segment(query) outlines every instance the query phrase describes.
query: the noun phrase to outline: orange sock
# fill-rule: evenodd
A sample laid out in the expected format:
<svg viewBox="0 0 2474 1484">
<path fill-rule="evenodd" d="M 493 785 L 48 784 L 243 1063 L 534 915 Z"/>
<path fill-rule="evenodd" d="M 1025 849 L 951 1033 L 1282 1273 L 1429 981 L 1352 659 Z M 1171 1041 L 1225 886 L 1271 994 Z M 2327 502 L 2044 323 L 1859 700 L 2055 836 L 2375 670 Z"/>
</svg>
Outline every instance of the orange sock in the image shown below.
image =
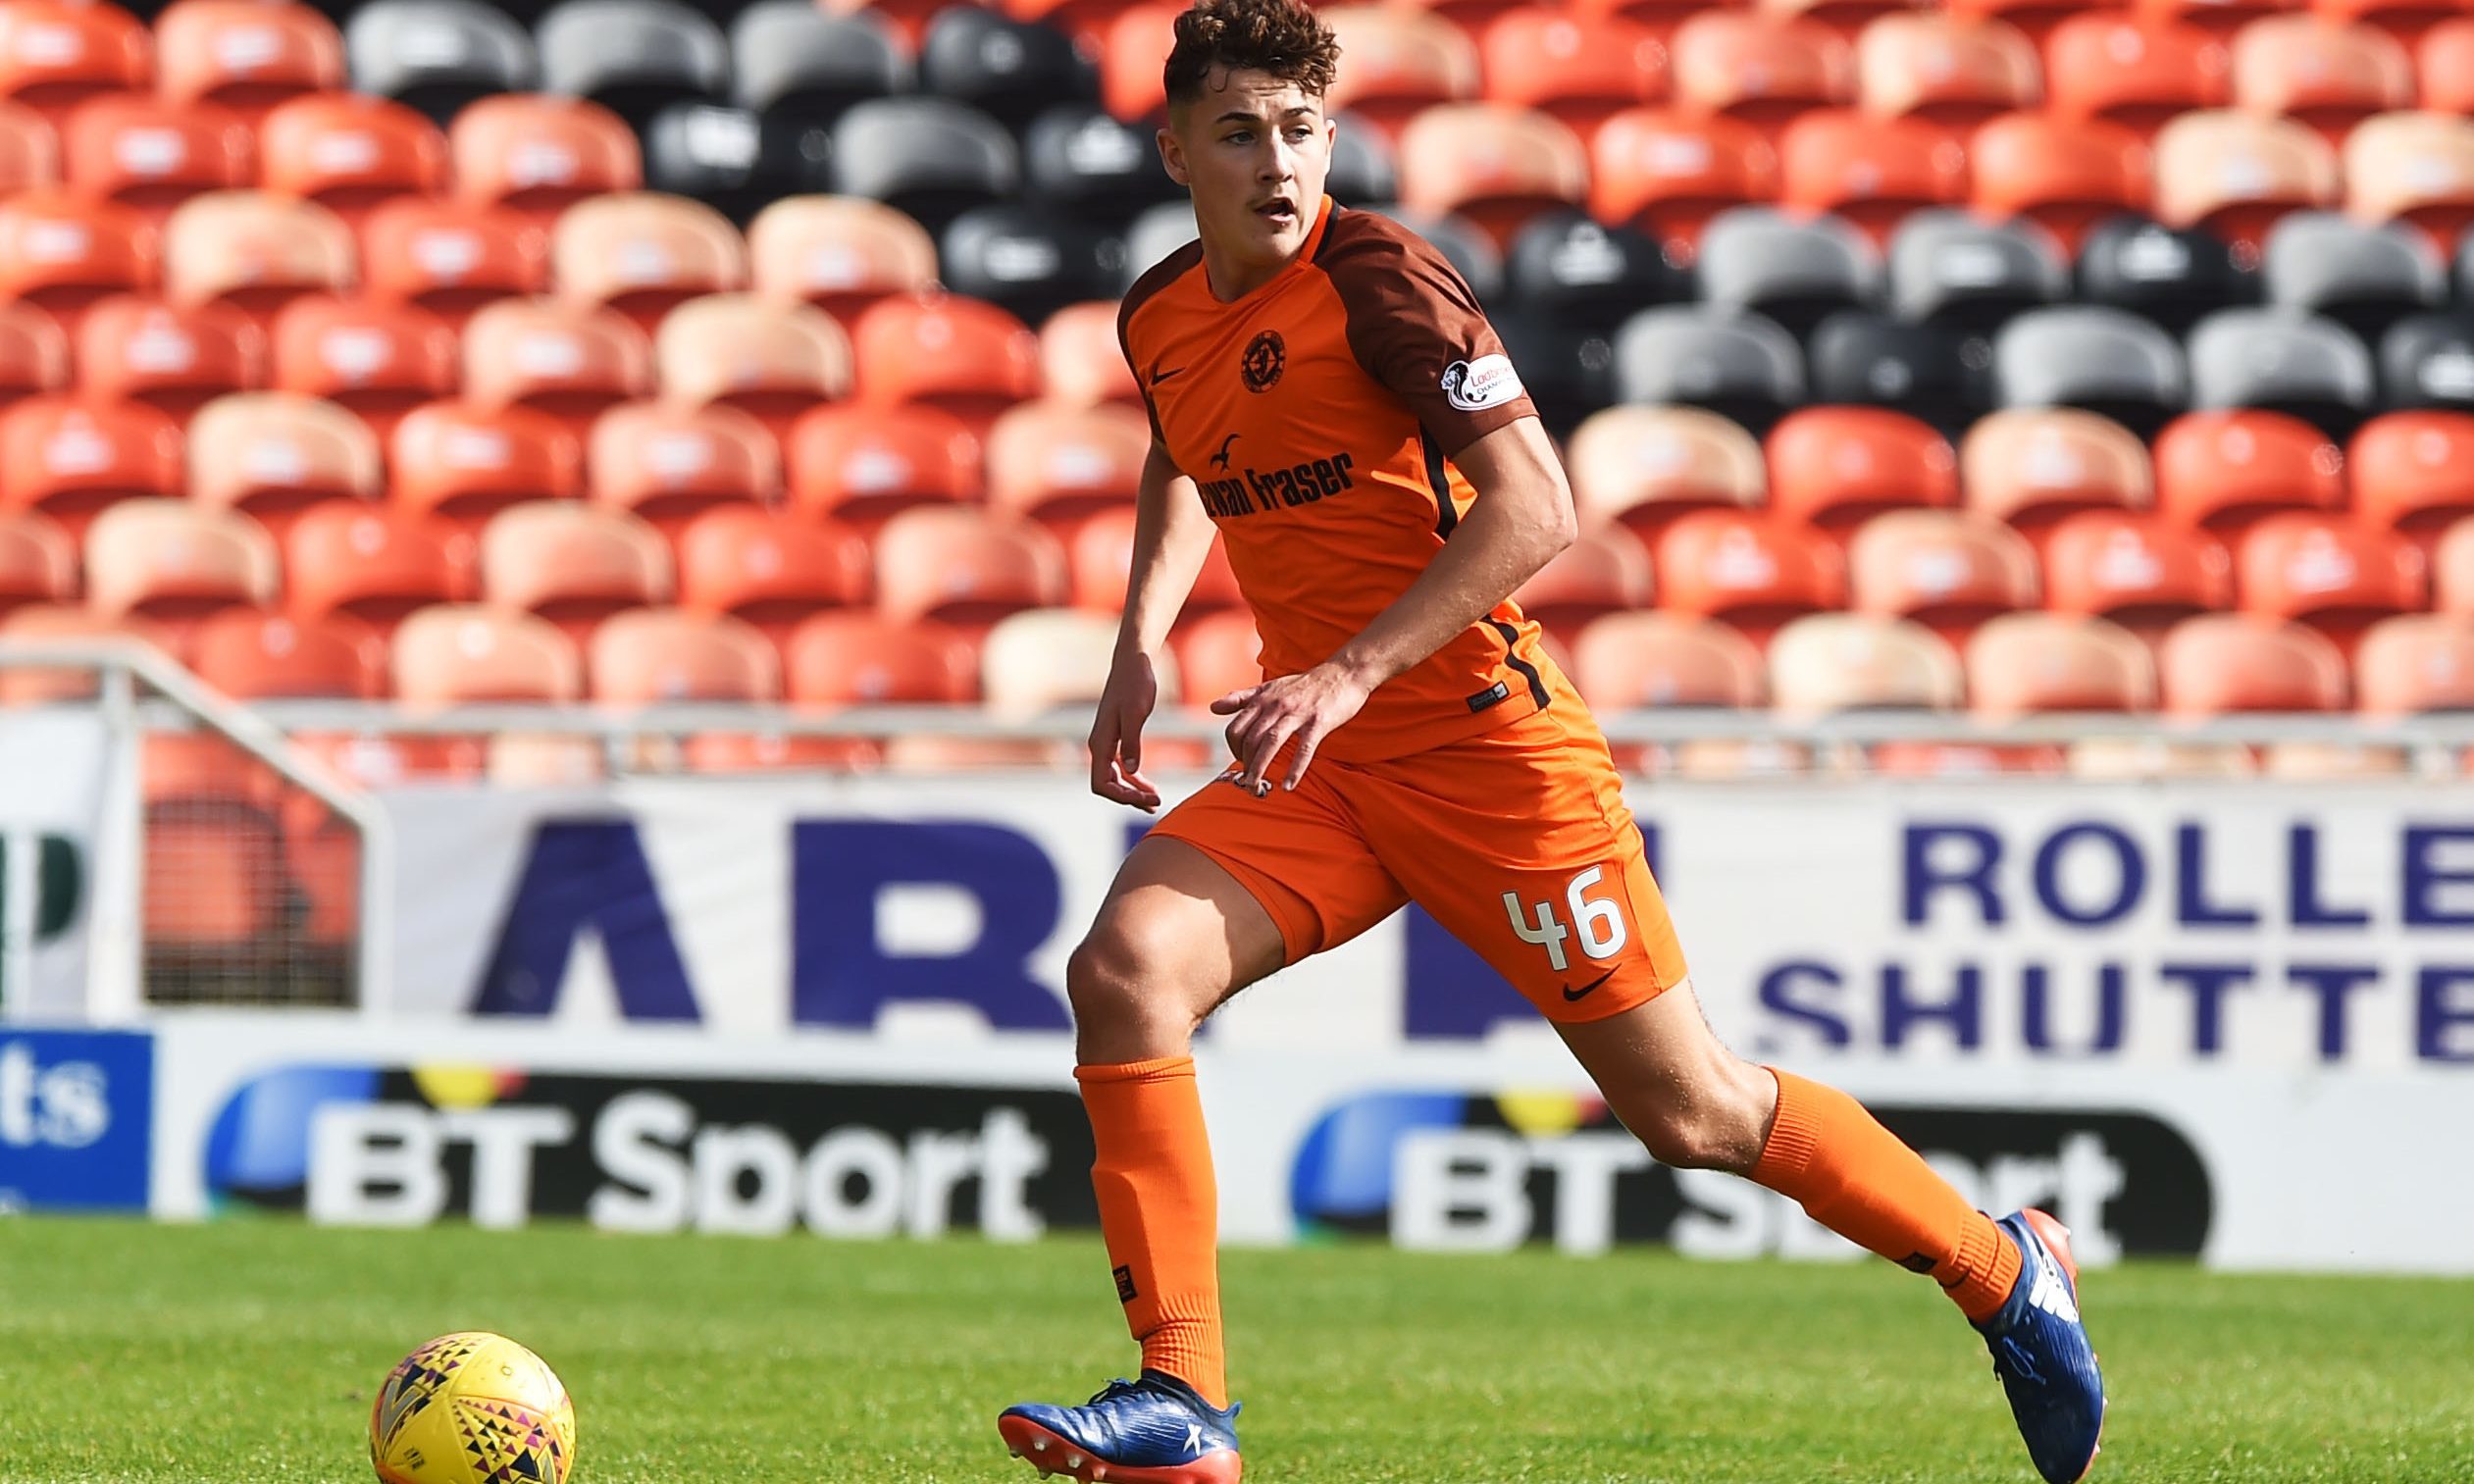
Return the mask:
<svg viewBox="0 0 2474 1484">
<path fill-rule="evenodd" d="M 1103 1234 L 1130 1330 L 1142 1348 L 1142 1364 L 1184 1380 L 1215 1407 L 1227 1406 L 1224 1350 L 1216 1272 L 1216 1186 L 1192 1058 L 1183 1056 L 1112 1065 L 1083 1065 L 1074 1070 L 1095 1135 L 1093 1177 Z"/>
<path fill-rule="evenodd" d="M 1919 1156 L 1846 1094 L 1772 1067 L 1779 1090 L 1775 1125 L 1750 1179 L 1797 1201 L 1815 1220 L 1881 1256 L 1935 1278 L 1973 1322 L 1996 1312 L 2015 1285 L 2024 1263 L 2018 1248 Z"/>
</svg>

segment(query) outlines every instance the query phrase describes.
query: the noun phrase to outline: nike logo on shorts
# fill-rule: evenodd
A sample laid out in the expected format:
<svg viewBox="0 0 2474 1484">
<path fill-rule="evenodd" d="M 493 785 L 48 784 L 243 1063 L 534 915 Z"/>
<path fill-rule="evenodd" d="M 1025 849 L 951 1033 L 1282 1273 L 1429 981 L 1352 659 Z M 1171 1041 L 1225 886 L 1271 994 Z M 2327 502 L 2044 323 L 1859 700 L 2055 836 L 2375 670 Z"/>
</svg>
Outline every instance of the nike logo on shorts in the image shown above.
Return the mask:
<svg viewBox="0 0 2474 1484">
<path fill-rule="evenodd" d="M 1563 987 L 1563 996 L 1567 1002 L 1577 1001 L 1592 993 L 1609 979 L 1614 971 L 1610 969 L 1577 990 L 1567 986 Z"/>
</svg>

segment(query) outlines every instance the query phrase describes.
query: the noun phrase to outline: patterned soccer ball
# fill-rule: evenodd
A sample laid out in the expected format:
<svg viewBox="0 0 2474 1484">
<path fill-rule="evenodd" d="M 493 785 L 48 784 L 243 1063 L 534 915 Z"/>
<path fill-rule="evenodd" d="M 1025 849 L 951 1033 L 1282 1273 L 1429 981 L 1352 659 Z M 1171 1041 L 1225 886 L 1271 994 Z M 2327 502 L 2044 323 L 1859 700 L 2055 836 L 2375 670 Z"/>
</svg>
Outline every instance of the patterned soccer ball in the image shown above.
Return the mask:
<svg viewBox="0 0 2474 1484">
<path fill-rule="evenodd" d="M 458 1332 L 434 1339 L 407 1356 L 388 1375 L 373 1407 L 370 1450 L 378 1478 L 386 1484 L 565 1484 L 576 1454 L 576 1421 L 572 1403 L 555 1374 L 535 1354 L 512 1340 L 489 1332 Z"/>
</svg>

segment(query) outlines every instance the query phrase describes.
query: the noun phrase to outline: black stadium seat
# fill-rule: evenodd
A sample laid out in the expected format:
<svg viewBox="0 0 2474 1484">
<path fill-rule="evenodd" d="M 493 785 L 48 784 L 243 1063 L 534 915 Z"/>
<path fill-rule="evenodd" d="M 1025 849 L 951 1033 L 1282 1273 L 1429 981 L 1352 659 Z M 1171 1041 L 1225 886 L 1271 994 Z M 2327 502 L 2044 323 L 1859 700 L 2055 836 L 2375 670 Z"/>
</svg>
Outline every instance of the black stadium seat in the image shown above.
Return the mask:
<svg viewBox="0 0 2474 1484">
<path fill-rule="evenodd" d="M 1342 114 L 1336 118 L 1336 130 L 1325 186 L 1327 193 L 1344 205 L 1361 206 L 1397 199 L 1397 175 L 1394 157 L 1380 136 Z"/>
<path fill-rule="evenodd" d="M 706 14 L 670 0 L 567 0 L 542 16 L 536 32 L 543 90 L 556 94 L 587 98 L 607 107 L 640 130 L 660 110 L 680 101 L 726 101 L 730 92 L 730 58 L 723 32 Z"/>
<path fill-rule="evenodd" d="M 1012 129 L 1021 130 L 1039 113 L 1060 102 L 1097 99 L 1097 72 L 1064 32 L 1036 23 L 1016 21 L 974 5 L 950 5 L 930 25 L 919 51 L 918 77 L 921 89 L 979 109 Z"/>
<path fill-rule="evenodd" d="M 1801 338 L 1831 313 L 1869 305 L 1878 296 L 1879 264 L 1860 235 L 1834 217 L 1799 219 L 1768 207 L 1747 206 L 1727 210 L 1714 217 L 1703 230 L 1697 259 L 1700 297 L 1716 306 L 1760 314 Z"/>
<path fill-rule="evenodd" d="M 1187 192 L 1166 175 L 1152 129 L 1118 122 L 1094 104 L 1068 103 L 1046 111 L 1033 122 L 1023 139 L 1023 163 L 1027 195 L 1034 200 L 1093 215 L 1114 229 L 1125 229 L 1146 208 L 1165 201 L 1185 202 Z"/>
<path fill-rule="evenodd" d="M 881 23 L 864 11 L 844 16 L 827 15 L 809 0 L 766 0 L 740 15 L 730 32 L 735 100 L 742 106 L 767 118 L 829 125 L 852 104 L 908 90 L 911 82 L 911 66 Z"/>
<path fill-rule="evenodd" d="M 2154 321 L 2169 333 L 2181 335 L 2197 320 L 2220 309 L 2256 304 L 2262 296 L 2256 253 L 2240 252 L 2224 238 L 2200 228 L 2173 230 L 2143 217 L 2123 214 L 2101 224 L 2083 241 L 2076 267 L 2077 294 L 2083 302 L 2124 310 Z"/>
<path fill-rule="evenodd" d="M 1627 403 L 1685 404 L 1713 410 L 1760 434 L 1788 409 L 1804 401 L 1803 365 L 1795 340 L 1782 328 L 1759 316 L 1696 305 L 1656 307 L 1639 312 L 1624 323 L 1613 341 L 1615 388 L 1619 399 Z"/>
<path fill-rule="evenodd" d="M 1519 309 L 1490 312 L 1490 319 L 1549 433 L 1566 437 L 1584 417 L 1614 402 L 1613 348 L 1605 333 Z"/>
<path fill-rule="evenodd" d="M 532 37 L 499 7 L 468 0 L 373 0 L 353 14 L 343 32 L 349 75 L 354 89 L 401 101 L 444 126 L 465 104 L 493 93 L 529 91 L 536 83 L 537 61 Z"/>
<path fill-rule="evenodd" d="M 1125 280 L 1126 246 L 1124 240 L 1076 214 L 1047 205 L 994 204 L 965 211 L 946 228 L 940 241 L 940 280 L 952 290 L 997 303 L 1034 327 L 1064 304 L 1113 297 Z"/>
<path fill-rule="evenodd" d="M 652 189 L 699 198 L 744 228 L 759 210 L 784 196 L 830 192 L 834 183 L 830 132 L 824 127 L 788 118 L 762 118 L 747 109 L 687 102 L 665 109 L 645 127 L 643 143 L 647 183 Z"/>
<path fill-rule="evenodd" d="M 1638 309 L 1689 297 L 1690 277 L 1670 262 L 1657 242 L 1633 228 L 1605 228 L 1578 210 L 1548 211 L 1531 220 L 1515 239 L 1507 260 L 1508 298 L 1528 312 L 1569 326 L 1601 331 Z"/>
<path fill-rule="evenodd" d="M 2282 412 L 2301 418 L 2342 441 L 2368 416 L 2375 398 L 2370 355 L 2359 340 L 2335 321 L 2273 308 L 2238 308 L 2211 315 L 2192 328 L 2188 344 L 2191 406 L 2198 408 L 2253 407 Z"/>
<path fill-rule="evenodd" d="M 1990 334 L 2017 314 L 2064 299 L 2069 289 L 2068 272 L 2046 236 L 2036 230 L 2015 224 L 1988 223 L 1958 211 L 1936 209 L 1914 212 L 1895 230 L 1888 246 L 1888 304 L 1901 319 L 1944 325 L 1968 333 Z"/>
<path fill-rule="evenodd" d="M 2106 416 L 2147 437 L 2188 405 L 2188 387 L 2181 347 L 2151 322 L 2113 309 L 2074 305 L 2033 310 L 2012 320 L 1992 341 L 1992 375 L 1996 400 L 2003 407 L 2077 407 Z"/>
<path fill-rule="evenodd" d="M 1843 312 L 1825 321 L 1811 336 L 1808 360 L 1812 398 L 1819 403 L 1880 406 L 1914 416 L 1953 437 L 1991 406 L 1990 342 L 1944 326 L 1906 323 L 1869 312 Z"/>
<path fill-rule="evenodd" d="M 2366 341 L 2376 340 L 2392 324 L 2410 314 L 2437 307 L 2446 299 L 2442 265 L 2412 229 L 2397 226 L 2373 227 L 2331 212 L 2293 212 L 2282 218 L 2270 231 L 2263 248 L 2261 275 L 2270 306 L 2332 319 Z"/>
<path fill-rule="evenodd" d="M 933 233 L 967 209 L 1012 195 L 1021 177 L 1014 139 L 989 116 L 945 98 L 909 97 L 873 100 L 852 106 L 833 131 L 836 172 L 841 191 L 882 201 L 914 217 Z"/>
<path fill-rule="evenodd" d="M 2389 410 L 2435 409 L 2474 411 L 2474 314 L 2454 311 L 2414 315 L 2399 321 L 2389 330 L 2378 348 L 2382 408 Z"/>
</svg>

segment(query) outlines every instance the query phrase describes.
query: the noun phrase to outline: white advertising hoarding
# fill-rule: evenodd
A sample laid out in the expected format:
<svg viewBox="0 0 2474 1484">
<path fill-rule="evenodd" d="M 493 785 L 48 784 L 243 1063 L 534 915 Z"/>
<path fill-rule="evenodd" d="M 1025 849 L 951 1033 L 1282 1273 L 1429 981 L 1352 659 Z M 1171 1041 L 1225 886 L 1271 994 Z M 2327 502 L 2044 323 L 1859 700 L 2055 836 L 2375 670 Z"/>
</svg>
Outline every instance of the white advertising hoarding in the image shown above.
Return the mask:
<svg viewBox="0 0 2474 1484">
<path fill-rule="evenodd" d="M 96 893 L 107 884 L 93 869 L 97 843 L 105 837 L 105 783 L 111 760 L 111 734 L 99 714 L 89 709 L 33 710 L 0 710 L 0 1020 L 73 1023 L 84 1018 L 87 1007 L 88 923 L 96 919 Z"/>
</svg>

